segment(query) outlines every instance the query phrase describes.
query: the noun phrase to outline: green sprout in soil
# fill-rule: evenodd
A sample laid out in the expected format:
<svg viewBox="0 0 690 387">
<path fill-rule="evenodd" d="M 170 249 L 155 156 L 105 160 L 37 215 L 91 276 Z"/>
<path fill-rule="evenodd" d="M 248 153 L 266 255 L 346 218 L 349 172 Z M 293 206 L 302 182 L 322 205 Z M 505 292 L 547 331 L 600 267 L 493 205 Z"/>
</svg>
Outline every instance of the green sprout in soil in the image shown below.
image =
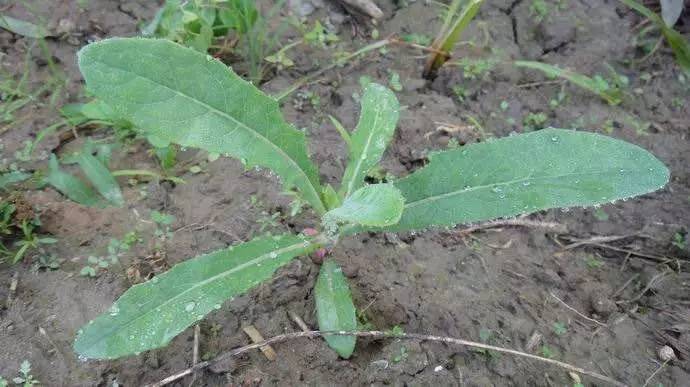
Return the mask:
<svg viewBox="0 0 690 387">
<path fill-rule="evenodd" d="M 604 100 L 611 105 L 617 105 L 621 103 L 623 94 L 622 89 L 628 85 L 628 79 L 618 74 L 611 69 L 612 76 L 608 80 L 599 75 L 595 75 L 593 78 L 568 70 L 560 68 L 556 66 L 544 63 L 531 61 L 515 61 L 514 66 L 539 70 L 549 77 L 553 78 L 560 77 L 582 88 L 600 96 Z"/>
<path fill-rule="evenodd" d="M 276 271 L 300 256 L 315 254 L 324 258 L 341 240 L 363 232 L 414 232 L 536 212 L 544 209 L 595 206 L 661 189 L 669 179 L 669 170 L 650 153 L 632 144 L 593 133 L 551 128 L 432 153 L 424 167 L 386 184 L 367 184 L 367 173 L 378 166 L 395 133 L 400 107 L 394 93 L 380 84 L 369 83 L 362 94 L 360 120 L 348 137 L 349 160 L 339 186 L 322 183 L 317 166 L 309 156 L 305 133 L 284 121 L 277 102 L 214 58 L 170 41 L 133 38 L 113 38 L 90 44 L 79 52 L 79 67 L 91 92 L 141 131 L 143 136 L 162 146 L 176 144 L 236 158 L 248 168 L 266 168 L 281 180 L 284 191 L 309 207 L 322 220 L 296 234 L 289 232 L 263 236 L 187 260 L 142 284 L 133 285 L 107 311 L 79 330 L 73 347 L 81 358 L 102 359 L 117 358 L 168 345 L 170 340 L 228 301 L 271 279 Z M 320 269 L 314 292 L 319 329 L 323 331 L 351 331 L 358 328 L 357 314 L 349 284 L 337 260 L 327 258 Z M 326 334 L 326 341 L 342 358 L 349 358 L 355 349 L 356 336 Z"/>
<path fill-rule="evenodd" d="M 650 21 L 658 28 L 675 55 L 676 62 L 685 73 L 690 76 L 690 45 L 685 37 L 676 30 L 672 28 L 673 23 L 668 24 L 664 19 L 641 3 L 634 0 L 619 0 L 646 18 Z M 648 56 L 654 53 L 655 49 L 651 49 Z"/>
<path fill-rule="evenodd" d="M 439 69 L 450 57 L 450 53 L 464 31 L 477 14 L 484 0 L 453 0 L 448 6 L 445 15 L 443 24 L 431 46 L 432 51 L 427 60 L 423 74 L 424 78 L 430 79 L 434 77 Z"/>
</svg>

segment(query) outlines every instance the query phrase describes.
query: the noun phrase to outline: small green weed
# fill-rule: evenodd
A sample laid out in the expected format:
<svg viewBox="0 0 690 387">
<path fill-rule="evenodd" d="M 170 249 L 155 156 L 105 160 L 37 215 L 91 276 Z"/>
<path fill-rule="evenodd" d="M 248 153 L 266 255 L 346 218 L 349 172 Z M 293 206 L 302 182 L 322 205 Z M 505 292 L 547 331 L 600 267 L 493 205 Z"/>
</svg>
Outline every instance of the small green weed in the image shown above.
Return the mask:
<svg viewBox="0 0 690 387">
<path fill-rule="evenodd" d="M 596 257 L 593 255 L 587 255 L 586 259 L 585 261 L 587 266 L 592 269 L 597 269 L 603 266 L 604 266 L 604 262 L 600 260 Z"/>
<path fill-rule="evenodd" d="M 565 323 L 561 322 L 554 322 L 553 325 L 553 330 L 556 335 L 560 336 L 564 335 L 567 331 L 567 327 Z"/>
<path fill-rule="evenodd" d="M 687 234 L 685 234 L 681 232 L 675 232 L 671 244 L 681 250 L 685 250 L 687 247 Z"/>
<path fill-rule="evenodd" d="M 13 383 L 20 385 L 23 387 L 30 387 L 36 385 L 40 383 L 40 381 L 36 379 L 31 373 L 31 364 L 28 360 L 24 360 L 20 365 L 19 374 L 18 376 L 12 379 Z"/>
<path fill-rule="evenodd" d="M 523 119 L 523 124 L 525 131 L 531 131 L 544 128 L 547 121 L 548 117 L 545 112 L 540 112 L 536 113 L 530 112 Z"/>
</svg>

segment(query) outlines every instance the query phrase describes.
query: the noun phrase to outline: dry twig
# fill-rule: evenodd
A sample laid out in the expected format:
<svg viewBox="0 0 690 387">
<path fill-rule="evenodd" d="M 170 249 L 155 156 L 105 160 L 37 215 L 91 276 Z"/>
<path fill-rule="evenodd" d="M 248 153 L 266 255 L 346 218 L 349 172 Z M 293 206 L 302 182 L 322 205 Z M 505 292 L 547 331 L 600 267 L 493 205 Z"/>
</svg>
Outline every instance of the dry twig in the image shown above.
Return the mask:
<svg viewBox="0 0 690 387">
<path fill-rule="evenodd" d="M 551 292 L 550 291 L 550 295 L 568 309 L 586 320 L 594 323 L 603 327 L 607 327 L 607 325 L 595 319 L 588 317 L 566 303 L 561 299 Z"/>
<path fill-rule="evenodd" d="M 389 338 L 428 341 L 485 349 L 514 355 L 531 359 L 558 366 L 567 370 L 591 377 L 618 387 L 627 387 L 627 385 L 604 375 L 577 367 L 567 363 L 515 350 L 461 339 L 412 333 L 398 333 L 379 331 L 307 331 L 282 334 L 266 340 L 234 349 L 220 355 L 213 360 L 203 362 L 147 386 L 150 387 L 160 387 L 173 382 L 193 372 L 207 367 L 214 363 L 230 357 L 238 355 L 257 348 L 262 348 L 272 344 L 305 337 L 312 338 L 327 335 L 340 335 L 375 338 Z"/>
<path fill-rule="evenodd" d="M 567 232 L 566 226 L 562 224 L 553 222 L 547 222 L 522 218 L 515 218 L 511 219 L 506 219 L 486 222 L 473 226 L 458 230 L 462 234 L 469 234 L 482 229 L 502 227 L 513 226 L 538 228 L 542 228 L 550 230 L 557 233 L 563 233 Z"/>
</svg>

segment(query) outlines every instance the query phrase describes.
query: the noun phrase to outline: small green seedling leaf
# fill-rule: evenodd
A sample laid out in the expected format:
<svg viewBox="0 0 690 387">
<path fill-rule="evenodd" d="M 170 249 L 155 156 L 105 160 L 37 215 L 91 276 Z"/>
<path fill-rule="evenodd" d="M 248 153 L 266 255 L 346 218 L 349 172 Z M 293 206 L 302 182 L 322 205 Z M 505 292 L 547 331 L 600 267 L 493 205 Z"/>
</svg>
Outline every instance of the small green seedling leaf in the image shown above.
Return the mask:
<svg viewBox="0 0 690 387">
<path fill-rule="evenodd" d="M 49 32 L 45 28 L 32 23 L 17 19 L 6 15 L 0 14 L 0 27 L 16 34 L 31 38 L 40 39 L 49 36 Z"/>
<path fill-rule="evenodd" d="M 358 125 L 351 137 L 349 151 L 349 162 L 344 175 L 340 191 L 341 197 L 347 197 L 364 184 L 364 179 L 368 171 L 379 163 L 389 142 L 393 135 L 397 124 L 399 113 L 399 104 L 393 92 L 381 85 L 370 82 L 365 88 L 361 103 L 362 109 Z"/>
<path fill-rule="evenodd" d="M 11 171 L 13 172 L 8 172 L 0 175 L 0 190 L 5 190 L 10 186 L 17 183 L 24 181 L 31 177 L 30 174 L 18 171 Z"/>
<path fill-rule="evenodd" d="M 600 205 L 658 190 L 668 182 L 669 172 L 665 165 L 644 149 L 623 141 L 592 133 L 557 129 L 546 129 L 534 132 L 471 145 L 432 154 L 427 166 L 394 183 L 405 198 L 404 211 L 400 222 L 386 229 L 396 231 L 425 229 L 431 226 L 447 226 L 513 216 L 553 208 Z"/>
<path fill-rule="evenodd" d="M 328 229 L 335 229 L 338 223 L 346 223 L 366 226 L 381 227 L 393 225 L 399 221 L 402 214 L 404 203 L 404 199 L 401 193 L 396 187 L 391 184 L 376 184 L 362 187 L 346 198 L 341 206 L 326 213 L 323 218 L 324 223 Z"/>
<path fill-rule="evenodd" d="M 185 261 L 175 266 L 170 270 L 145 283 L 136 285 L 127 290 L 113 305 L 109 310 L 82 328 L 74 343 L 75 351 L 84 358 L 111 359 L 165 346 L 172 338 L 213 310 L 219 309 L 226 300 L 241 294 L 270 278 L 277 269 L 291 261 L 295 257 L 309 253 L 319 246 L 298 236 L 283 235 L 257 239 Z"/>
<path fill-rule="evenodd" d="M 101 195 L 109 202 L 115 206 L 120 207 L 124 205 L 124 199 L 117 181 L 105 165 L 97 158 L 90 153 L 89 149 L 84 149 L 77 155 L 76 159 L 85 175 Z"/>
<path fill-rule="evenodd" d="M 248 167 L 261 166 L 269 168 L 281 177 L 287 190 L 295 186 L 307 202 L 319 213 L 326 213 L 320 197 L 321 188 L 316 167 L 309 158 L 304 134 L 285 122 L 276 101 L 242 79 L 222 63 L 209 56 L 166 40 L 131 38 L 113 38 L 90 44 L 79 52 L 79 65 L 90 91 L 115 110 L 117 114 L 131 122 L 138 128 L 145 128 L 147 137 L 158 139 L 161 146 L 171 143 L 200 148 L 212 153 L 226 154 L 243 160 Z"/>
<path fill-rule="evenodd" d="M 357 329 L 356 311 L 346 279 L 337 263 L 332 260 L 326 260 L 322 266 L 315 287 L 315 295 L 317 316 L 319 329 L 325 331 L 353 331 Z M 346 359 L 352 355 L 356 342 L 356 337 L 340 335 L 325 335 L 325 339 L 330 347 L 342 357 Z"/>
<path fill-rule="evenodd" d="M 48 173 L 44 180 L 72 200 L 83 205 L 93 207 L 101 207 L 102 203 L 94 191 L 80 180 L 72 175 L 60 169 L 58 160 L 54 154 L 50 154 L 49 167 Z"/>
</svg>

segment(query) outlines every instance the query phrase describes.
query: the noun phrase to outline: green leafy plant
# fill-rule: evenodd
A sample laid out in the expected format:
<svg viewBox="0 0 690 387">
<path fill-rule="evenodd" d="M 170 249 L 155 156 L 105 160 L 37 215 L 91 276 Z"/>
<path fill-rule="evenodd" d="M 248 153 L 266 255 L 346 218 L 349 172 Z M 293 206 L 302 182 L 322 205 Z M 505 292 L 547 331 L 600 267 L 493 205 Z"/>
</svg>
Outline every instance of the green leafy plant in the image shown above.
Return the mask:
<svg viewBox="0 0 690 387">
<path fill-rule="evenodd" d="M 144 130 L 143 134 L 162 146 L 172 143 L 238 158 L 248 167 L 266 167 L 281 179 L 284 191 L 308 205 L 322 218 L 322 226 L 308 229 L 299 235 L 285 234 L 263 236 L 182 262 L 168 271 L 126 291 L 108 311 L 80 329 L 73 348 L 84 358 L 116 358 L 164 346 L 175 336 L 227 301 L 270 279 L 276 270 L 299 256 L 337 246 L 338 240 L 360 232 L 387 232 L 418 231 L 533 212 L 551 208 L 598 205 L 654 191 L 664 186 L 670 176 L 667 168 L 651 154 L 634 145 L 593 133 L 550 129 L 498 139 L 431 154 L 427 165 L 403 178 L 384 184 L 365 184 L 366 173 L 378 165 L 394 133 L 400 109 L 394 94 L 382 85 L 368 83 L 361 98 L 362 111 L 356 128 L 351 134 L 342 129 L 349 149 L 349 161 L 339 189 L 320 183 L 316 165 L 310 160 L 304 134 L 285 122 L 275 100 L 267 96 L 223 64 L 196 51 L 165 40 L 114 38 L 90 44 L 79 52 L 79 65 L 90 90 L 123 117 Z M 356 328 L 356 314 L 348 286 L 336 263 L 326 260 L 317 281 L 317 310 L 321 329 L 346 330 Z M 343 357 L 351 354 L 353 339 L 337 340 L 327 340 Z"/>
<path fill-rule="evenodd" d="M 677 63 L 686 74 L 690 75 L 690 45 L 687 41 L 687 39 L 672 27 L 675 21 L 680 14 L 680 10 L 678 10 L 678 16 L 666 15 L 660 16 L 642 4 L 634 0 L 619 0 L 623 3 L 648 19 L 658 28 L 673 52 Z M 663 18 L 674 22 L 668 24 Z"/>
<path fill-rule="evenodd" d="M 528 68 L 538 70 L 542 72 L 549 77 L 555 78 L 557 77 L 562 78 L 586 90 L 598 95 L 610 105 L 617 105 L 621 103 L 623 94 L 622 89 L 629 84 L 626 77 L 619 75 L 611 69 L 612 77 L 608 80 L 600 75 L 596 75 L 592 78 L 569 70 L 562 69 L 556 66 L 540 62 L 528 61 L 515 61 L 514 65 L 518 67 Z"/>
<path fill-rule="evenodd" d="M 20 365 L 19 376 L 12 379 L 13 383 L 20 385 L 24 387 L 30 387 L 34 385 L 40 384 L 40 381 L 36 380 L 31 373 L 31 365 L 28 360 L 24 360 Z"/>
<path fill-rule="evenodd" d="M 428 79 L 433 78 L 439 69 L 450 57 L 450 53 L 464 31 L 477 14 L 484 0 L 454 0 L 449 4 L 445 14 L 443 24 L 431 46 L 432 51 L 428 58 L 424 69 L 423 76 Z"/>
</svg>

